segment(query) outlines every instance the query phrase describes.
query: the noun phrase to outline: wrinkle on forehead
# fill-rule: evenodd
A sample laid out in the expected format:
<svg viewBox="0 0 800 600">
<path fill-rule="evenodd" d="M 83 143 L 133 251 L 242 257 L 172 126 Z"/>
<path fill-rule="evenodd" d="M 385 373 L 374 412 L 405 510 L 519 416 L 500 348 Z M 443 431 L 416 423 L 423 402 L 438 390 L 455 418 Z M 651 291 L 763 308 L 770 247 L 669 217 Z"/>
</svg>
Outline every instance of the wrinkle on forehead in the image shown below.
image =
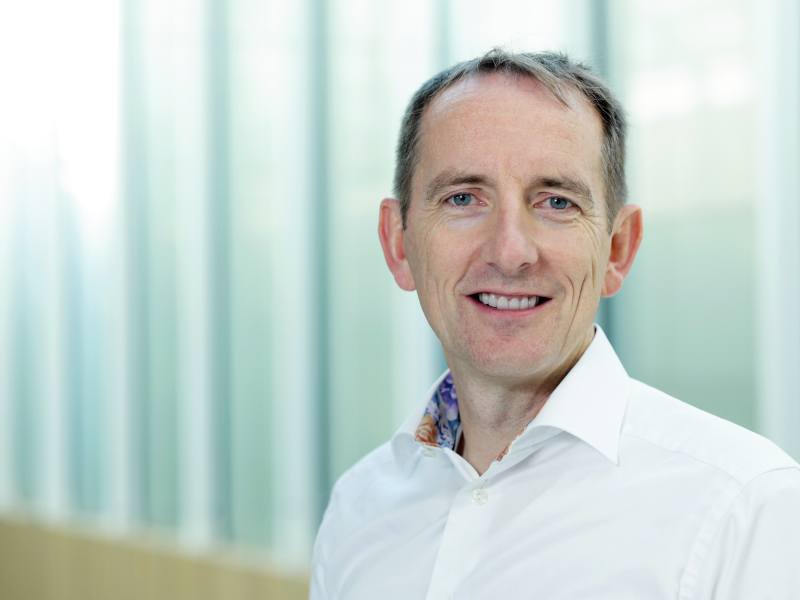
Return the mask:
<svg viewBox="0 0 800 600">
<path fill-rule="evenodd" d="M 431 102 L 422 118 L 419 143 L 419 161 L 412 180 L 413 195 L 419 197 L 423 189 L 418 186 L 436 176 L 443 167 L 474 171 L 471 161 L 478 160 L 483 167 L 491 166 L 495 156 L 461 150 L 468 148 L 490 150 L 497 136 L 519 145 L 519 152 L 512 156 L 522 161 L 516 166 L 524 166 L 530 158 L 547 155 L 558 163 L 564 163 L 566 175 L 571 175 L 565 165 L 576 164 L 576 154 L 592 153 L 587 157 L 593 173 L 584 173 L 582 178 L 593 183 L 598 198 L 604 197 L 602 161 L 603 132 L 601 119 L 587 99 L 576 89 L 565 89 L 566 105 L 545 86 L 531 77 L 511 74 L 492 73 L 469 76 L 446 89 Z M 542 152 L 531 152 L 525 141 L 520 145 L 520 132 L 530 135 L 530 142 L 542 147 Z M 441 164 L 441 159 L 458 157 L 456 164 Z M 527 172 L 523 169 L 511 169 L 519 174 Z M 536 112 L 533 118 L 531 112 L 533 106 Z M 545 173 L 539 175 L 550 176 L 555 173 Z M 557 155 L 563 155 L 563 162 Z"/>
</svg>

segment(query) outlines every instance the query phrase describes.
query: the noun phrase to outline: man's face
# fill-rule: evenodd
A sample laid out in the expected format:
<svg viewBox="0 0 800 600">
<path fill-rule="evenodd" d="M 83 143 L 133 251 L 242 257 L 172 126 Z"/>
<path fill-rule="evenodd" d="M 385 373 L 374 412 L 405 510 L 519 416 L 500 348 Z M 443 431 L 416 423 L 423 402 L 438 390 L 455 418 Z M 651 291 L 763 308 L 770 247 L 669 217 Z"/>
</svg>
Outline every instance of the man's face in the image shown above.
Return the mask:
<svg viewBox="0 0 800 600">
<path fill-rule="evenodd" d="M 576 92 L 570 96 L 567 108 L 537 82 L 528 78 L 494 74 L 469 77 L 446 90 L 433 100 L 422 119 L 418 166 L 413 176 L 411 201 L 405 230 L 398 226 L 398 206 L 394 200 L 382 207 L 382 240 L 385 252 L 391 248 L 390 231 L 394 232 L 395 261 L 386 257 L 399 285 L 405 289 L 416 289 L 426 317 L 442 344 L 450 368 L 516 381 L 545 376 L 571 366 L 591 340 L 593 319 L 602 293 L 614 293 L 607 288 L 612 236 L 608 232 L 601 159 L 602 125 L 592 106 Z"/>
</svg>

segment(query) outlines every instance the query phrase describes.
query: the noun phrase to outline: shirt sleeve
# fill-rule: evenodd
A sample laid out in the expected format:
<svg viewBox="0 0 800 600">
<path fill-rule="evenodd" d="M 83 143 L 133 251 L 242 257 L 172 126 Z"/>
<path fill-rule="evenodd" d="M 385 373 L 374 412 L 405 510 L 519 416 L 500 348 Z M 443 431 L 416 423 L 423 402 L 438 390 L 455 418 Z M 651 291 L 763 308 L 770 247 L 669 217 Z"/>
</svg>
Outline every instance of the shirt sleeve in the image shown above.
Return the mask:
<svg viewBox="0 0 800 600">
<path fill-rule="evenodd" d="M 338 510 L 339 489 L 341 484 L 341 479 L 333 489 L 316 537 L 312 554 L 309 593 L 309 600 L 328 600 L 330 596 L 328 591 L 326 579 L 326 572 L 330 567 L 330 550 L 334 542 L 336 517 L 331 516 Z"/>
<path fill-rule="evenodd" d="M 311 566 L 309 596 L 309 600 L 326 600 L 328 595 L 325 583 L 325 566 L 327 561 L 325 556 L 326 538 L 326 529 L 325 525 L 329 509 L 326 512 L 316 538 L 312 555 Z"/>
<path fill-rule="evenodd" d="M 310 587 L 309 594 L 309 600 L 324 600 L 328 598 L 324 581 L 324 572 L 321 564 L 315 560 L 312 564 Z"/>
<path fill-rule="evenodd" d="M 718 522 L 710 539 L 705 557 L 698 566 L 695 593 L 680 597 L 701 600 L 797 600 L 800 596 L 800 468 L 785 468 L 767 472 L 758 476 L 745 485 Z"/>
</svg>

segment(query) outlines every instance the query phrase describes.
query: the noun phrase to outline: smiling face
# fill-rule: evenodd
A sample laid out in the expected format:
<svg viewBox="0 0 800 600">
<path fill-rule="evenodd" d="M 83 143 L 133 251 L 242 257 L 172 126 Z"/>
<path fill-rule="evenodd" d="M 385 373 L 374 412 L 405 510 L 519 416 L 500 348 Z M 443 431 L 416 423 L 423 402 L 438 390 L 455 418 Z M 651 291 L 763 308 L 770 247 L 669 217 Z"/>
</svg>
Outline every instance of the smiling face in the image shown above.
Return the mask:
<svg viewBox="0 0 800 600">
<path fill-rule="evenodd" d="M 591 105 L 577 93 L 570 94 L 568 108 L 534 79 L 497 74 L 471 76 L 443 91 L 432 102 L 422 118 L 418 165 L 415 171 L 406 229 L 402 228 L 398 201 L 386 200 L 382 205 L 379 233 L 388 265 L 402 289 L 416 289 L 425 315 L 443 345 L 448 364 L 455 371 L 515 381 L 563 375 L 588 346 L 593 334 L 592 323 L 602 294 L 615 294 L 629 268 L 642 234 L 638 207 L 625 206 L 616 217 L 613 235 L 608 232 L 601 154 L 602 124 Z"/>
</svg>

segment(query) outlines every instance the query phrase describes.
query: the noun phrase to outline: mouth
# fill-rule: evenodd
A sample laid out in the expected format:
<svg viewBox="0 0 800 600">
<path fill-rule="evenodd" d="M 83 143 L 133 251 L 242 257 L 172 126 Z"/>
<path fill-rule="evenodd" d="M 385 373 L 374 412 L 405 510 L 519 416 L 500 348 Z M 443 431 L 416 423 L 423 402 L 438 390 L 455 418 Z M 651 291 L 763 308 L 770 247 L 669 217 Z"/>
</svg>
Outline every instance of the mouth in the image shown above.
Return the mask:
<svg viewBox="0 0 800 600">
<path fill-rule="evenodd" d="M 503 295 L 487 292 L 480 292 L 468 296 L 474 301 L 487 308 L 499 311 L 518 312 L 530 310 L 538 307 L 549 302 L 552 298 L 541 296 L 509 295 Z"/>
</svg>

